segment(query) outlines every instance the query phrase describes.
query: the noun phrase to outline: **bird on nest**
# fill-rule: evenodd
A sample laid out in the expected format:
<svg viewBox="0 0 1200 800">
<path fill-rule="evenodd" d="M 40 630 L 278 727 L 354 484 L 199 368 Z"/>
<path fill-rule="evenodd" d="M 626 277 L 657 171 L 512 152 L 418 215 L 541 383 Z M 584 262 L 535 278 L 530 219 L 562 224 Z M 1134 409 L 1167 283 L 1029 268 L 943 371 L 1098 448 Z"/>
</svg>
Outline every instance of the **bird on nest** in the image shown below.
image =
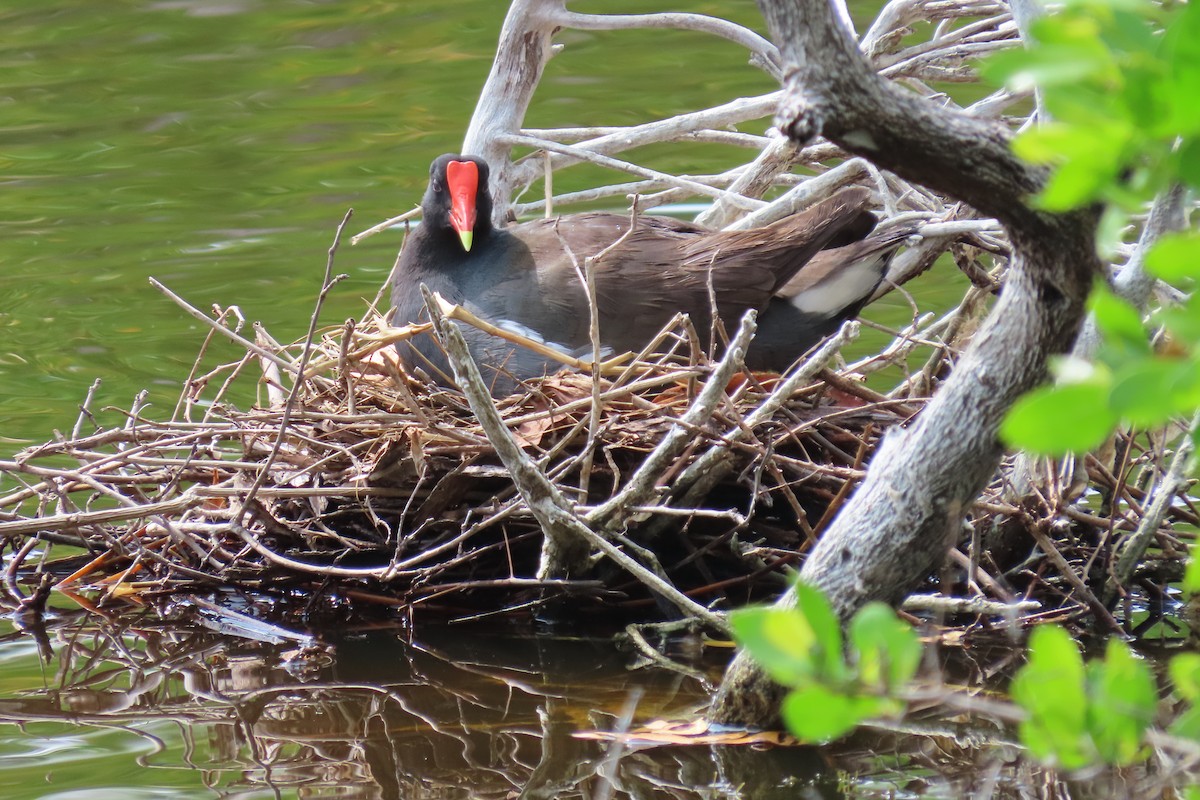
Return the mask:
<svg viewBox="0 0 1200 800">
<path fill-rule="evenodd" d="M 748 369 L 782 372 L 847 319 L 857 315 L 883 279 L 889 260 L 912 230 L 871 235 L 877 221 L 868 208 L 872 195 L 863 187 L 846 187 L 803 211 L 761 228 L 721 232 L 669 217 L 589 212 L 498 227 L 493 223 L 488 164 L 478 157 L 448 154 L 434 160 L 422 205 L 422 222 L 407 238 L 393 277 L 393 325 L 402 326 L 428 320 L 420 284 L 495 327 L 545 345 L 540 353 L 470 325 L 459 326 L 493 396 L 509 395 L 527 380 L 553 372 L 562 365 L 545 348 L 570 356 L 591 356 L 589 299 L 578 266 L 592 257 L 600 338 L 603 349 L 617 353 L 641 350 L 679 311 L 688 314 L 699 332 L 709 330 L 713 307 L 725 326 L 736 326 L 746 310 L 758 310 L 758 331 L 744 358 Z M 400 341 L 396 348 L 407 369 L 424 371 L 443 385 L 453 385 L 452 370 L 432 334 Z"/>
</svg>

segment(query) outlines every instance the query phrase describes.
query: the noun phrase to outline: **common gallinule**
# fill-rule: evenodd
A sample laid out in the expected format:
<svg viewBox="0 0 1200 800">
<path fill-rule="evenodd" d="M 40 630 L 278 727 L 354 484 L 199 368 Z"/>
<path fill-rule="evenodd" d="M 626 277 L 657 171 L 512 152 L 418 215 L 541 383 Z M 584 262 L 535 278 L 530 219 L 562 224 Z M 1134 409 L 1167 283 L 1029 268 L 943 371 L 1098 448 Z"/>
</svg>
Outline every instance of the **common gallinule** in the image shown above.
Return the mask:
<svg viewBox="0 0 1200 800">
<path fill-rule="evenodd" d="M 897 249 L 900 239 L 876 247 L 857 260 L 830 250 L 817 265 L 809 261 L 824 248 L 859 243 L 874 228 L 875 218 L 866 209 L 870 192 L 859 187 L 846 188 L 800 213 L 763 228 L 723 233 L 667 217 L 640 216 L 629 233 L 630 216 L 613 213 L 584 213 L 497 228 L 493 224 L 486 163 L 475 157 L 447 154 L 433 162 L 420 225 L 409 235 L 395 272 L 392 297 L 395 326 L 425 319 L 420 283 L 497 326 L 518 332 L 573 355 L 590 355 L 588 298 L 575 265 L 608 249 L 595 263 L 600 335 L 603 345 L 616 353 L 639 350 L 679 311 L 690 314 L 698 332 L 710 329 L 710 282 L 719 318 L 734 327 L 747 309 L 759 309 L 759 328 L 745 362 L 752 369 L 781 371 L 861 308 L 882 279 L 888 252 Z M 508 394 L 523 380 L 557 370 L 557 362 L 467 325 L 459 326 L 494 395 Z M 421 336 L 397 344 L 402 360 L 447 385 L 453 373 L 432 336 Z"/>
</svg>

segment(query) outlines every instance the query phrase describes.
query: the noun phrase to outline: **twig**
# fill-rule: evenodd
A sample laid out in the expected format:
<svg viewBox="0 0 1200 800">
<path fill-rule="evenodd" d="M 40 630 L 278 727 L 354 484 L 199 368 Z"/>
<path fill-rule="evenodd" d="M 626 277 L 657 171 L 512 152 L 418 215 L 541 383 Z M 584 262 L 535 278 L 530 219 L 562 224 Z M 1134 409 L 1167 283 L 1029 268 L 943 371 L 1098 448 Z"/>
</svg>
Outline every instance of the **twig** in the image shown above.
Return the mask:
<svg viewBox="0 0 1200 800">
<path fill-rule="evenodd" d="M 298 375 L 299 371 L 295 364 L 276 353 L 267 350 L 237 334 L 220 323 L 220 319 L 214 320 L 189 304 L 157 280 L 151 277 L 149 281 L 152 286 L 174 301 L 191 316 L 258 356 L 272 362 L 293 376 Z"/>
<path fill-rule="evenodd" d="M 962 614 L 986 616 L 997 616 L 1009 618 L 1020 616 L 1025 613 L 1041 610 L 1042 604 L 1036 601 L 1028 600 L 1009 603 L 997 602 L 976 597 L 967 598 L 947 597 L 936 595 L 911 595 L 904 600 L 901 607 L 904 611 L 943 614 Z"/>
<path fill-rule="evenodd" d="M 772 417 L 784 402 L 802 385 L 808 382 L 843 346 L 857 335 L 857 324 L 847 322 L 839 332 L 823 343 L 817 351 L 789 374 L 753 412 L 745 418 L 744 423 L 727 432 L 724 438 L 729 441 L 736 441 L 746 436 L 746 431 Z M 693 504 L 728 474 L 729 467 L 730 445 L 719 442 L 711 447 L 688 466 L 676 481 L 677 491 L 684 490 L 684 501 Z"/>
<path fill-rule="evenodd" d="M 254 501 L 256 493 L 260 490 L 270 473 L 271 467 L 279 453 L 287 433 L 290 418 L 295 407 L 299 394 L 303 387 L 303 377 L 313 346 L 313 342 L 321 309 L 330 289 L 338 282 L 348 276 L 342 275 L 334 276 L 332 272 L 333 263 L 343 232 L 353 213 L 353 209 L 349 209 L 337 227 L 334 240 L 328 251 L 322 283 L 310 320 L 303 351 L 295 372 L 296 376 L 284 406 L 277 433 L 271 450 L 255 478 L 253 483 L 241 501 L 239 509 L 234 519 L 239 525 Z"/>
<path fill-rule="evenodd" d="M 494 325 L 480 318 L 462 306 L 450 303 L 437 294 L 433 295 L 441 314 L 449 319 L 469 324 L 489 334 L 521 346 L 566 366 L 582 371 L 591 369 L 591 362 L 576 358 L 536 340 Z M 623 369 L 622 365 L 630 359 L 633 354 L 625 353 L 610 358 L 598 364 L 602 373 L 609 373 Z"/>
<path fill-rule="evenodd" d="M 759 57 L 761 65 L 776 79 L 781 79 L 779 52 L 776 47 L 757 33 L 723 19 L 701 14 L 673 12 L 631 15 L 604 14 L 585 14 L 567 11 L 560 15 L 559 19 L 564 26 L 581 30 L 663 29 L 669 28 L 707 33 L 723 38 L 747 48 Z"/>
<path fill-rule="evenodd" d="M 1146 551 L 1157 534 L 1162 523 L 1171 507 L 1176 501 L 1178 493 L 1189 483 L 1188 473 L 1195 442 L 1194 433 L 1200 423 L 1200 414 L 1196 414 L 1178 440 L 1170 465 L 1158 484 L 1149 494 L 1152 499 L 1145 509 L 1136 531 L 1125 540 L 1120 547 L 1115 566 L 1105 588 L 1103 597 L 1105 606 L 1110 607 L 1128 584 Z"/>
<path fill-rule="evenodd" d="M 413 219 L 419 216 L 421 212 L 420 206 L 402 214 L 383 221 L 351 237 L 350 241 L 351 245 L 357 245 L 360 241 L 387 230 L 394 226 L 406 221 Z"/>
<path fill-rule="evenodd" d="M 186 493 L 173 500 L 114 509 L 68 513 L 0 523 L 0 539 L 9 538 L 48 531 L 72 530 L 77 528 L 114 522 L 125 522 L 131 520 L 144 519 L 156 514 L 178 514 L 201 504 L 203 499 L 193 493 Z"/>
<path fill-rule="evenodd" d="M 590 140 L 578 143 L 578 147 L 553 159 L 554 167 L 558 168 L 580 158 L 583 150 L 598 153 L 620 152 L 630 148 L 671 140 L 681 134 L 698 130 L 727 128 L 741 122 L 769 115 L 777 105 L 782 93 L 776 91 L 748 98 L 739 98 L 715 107 L 621 129 Z M 533 183 L 540 174 L 541 160 L 527 160 L 514 167 L 512 178 L 515 185 L 528 185 Z M 542 149 L 547 139 L 535 138 L 537 149 Z M 538 132 L 528 131 L 532 137 Z"/>
<path fill-rule="evenodd" d="M 836 190 L 857 180 L 868 173 L 867 162 L 856 157 L 834 168 L 795 187 L 769 204 L 761 204 L 749 214 L 727 226 L 727 230 L 744 230 L 765 226 L 811 205 L 818 200 L 831 195 Z"/>
<path fill-rule="evenodd" d="M 82 428 L 85 419 L 91 419 L 94 425 L 95 420 L 91 413 L 90 409 L 91 403 L 102 382 L 98 377 L 90 386 L 83 402 L 80 407 L 80 413 L 72 430 L 70 438 L 75 439 L 79 438 Z"/>
<path fill-rule="evenodd" d="M 1063 577 L 1071 586 L 1100 622 L 1112 633 L 1123 633 L 1121 626 L 1076 572 L 1043 530 L 1037 521 L 1027 527 L 1039 547 L 1050 559 Z"/>
</svg>

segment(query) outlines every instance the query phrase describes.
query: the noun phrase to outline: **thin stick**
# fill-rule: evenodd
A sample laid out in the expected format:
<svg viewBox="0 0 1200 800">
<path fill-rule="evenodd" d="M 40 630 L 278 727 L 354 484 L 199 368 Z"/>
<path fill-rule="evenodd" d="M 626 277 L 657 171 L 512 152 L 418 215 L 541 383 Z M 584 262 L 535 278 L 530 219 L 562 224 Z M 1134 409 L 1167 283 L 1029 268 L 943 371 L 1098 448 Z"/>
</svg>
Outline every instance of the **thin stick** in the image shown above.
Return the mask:
<svg viewBox="0 0 1200 800">
<path fill-rule="evenodd" d="M 494 325 L 478 317 L 460 305 L 450 303 L 434 292 L 433 297 L 442 315 L 449 319 L 467 323 L 489 334 L 526 348 L 543 356 L 580 371 L 585 371 L 591 368 L 591 363 L 568 355 L 543 343 Z M 617 372 L 622 369 L 622 365 L 632 357 L 632 353 L 625 353 L 601 362 L 599 366 L 603 373 Z"/>
<path fill-rule="evenodd" d="M 354 388 L 354 380 L 352 371 L 348 369 L 347 356 L 349 345 L 356 331 L 356 321 L 352 318 L 348 318 L 344 324 L 339 350 L 337 374 L 344 381 L 347 401 L 347 413 L 353 416 L 356 410 L 356 398 Z"/>
<path fill-rule="evenodd" d="M 321 309 L 330 289 L 347 275 L 332 276 L 333 262 L 344 230 L 353 213 L 353 209 L 349 209 L 344 216 L 335 233 L 334 240 L 328 251 L 323 280 L 310 320 L 303 350 L 294 374 L 299 377 L 294 381 L 287 399 L 272 448 L 251 486 L 242 500 L 238 511 L 234 518 L 240 525 L 253 501 L 256 494 L 261 488 L 269 475 L 271 467 L 278 455 L 287 432 L 290 418 L 303 385 L 303 375 L 312 350 L 315 333 Z"/>
<path fill-rule="evenodd" d="M 90 409 L 91 403 L 102 382 L 98 377 L 92 383 L 87 392 L 84 400 L 80 408 L 80 413 L 72 430 L 70 438 L 75 439 L 79 438 L 85 418 L 91 419 L 94 425 L 95 420 L 91 413 Z"/>
<path fill-rule="evenodd" d="M 1188 483 L 1188 473 L 1195 440 L 1193 435 L 1200 423 L 1200 414 L 1196 414 L 1192 419 L 1180 438 L 1168 469 L 1150 495 L 1152 498 L 1138 524 L 1137 530 L 1122 543 L 1113 572 L 1104 590 L 1104 605 L 1109 607 L 1133 577 L 1134 572 L 1179 493 Z"/>
<path fill-rule="evenodd" d="M 803 384 L 808 382 L 843 346 L 857 335 L 857 323 L 847 323 L 799 367 L 791 372 L 753 412 L 746 417 L 743 424 L 727 432 L 724 438 L 733 441 L 744 437 L 746 431 L 771 418 L 787 399 Z M 699 491 L 706 492 L 726 475 L 729 444 L 719 443 L 714 445 L 688 467 L 678 479 L 677 486 L 689 486 L 688 497 Z"/>
<path fill-rule="evenodd" d="M 576 146 L 566 145 L 516 134 L 504 134 L 496 137 L 505 144 L 522 147 L 532 147 L 565 154 L 580 160 L 647 178 L 664 181 L 704 196 L 724 199 L 736 207 L 750 211 L 765 207 L 765 203 L 696 182 L 646 168 L 624 161 L 589 151 Z"/>
<path fill-rule="evenodd" d="M 413 219 L 420 215 L 421 209 L 419 206 L 398 216 L 388 219 L 373 226 L 351 237 L 350 241 L 351 245 L 357 245 L 360 241 L 382 232 L 400 223 Z"/>
<path fill-rule="evenodd" d="M 549 219 L 553 217 L 553 173 L 551 152 L 543 150 L 544 166 L 543 180 L 544 184 L 544 218 Z"/>
<path fill-rule="evenodd" d="M 202 312 L 195 308 L 154 278 L 150 276 L 149 281 L 152 286 L 175 302 L 191 316 L 258 356 L 274 363 L 287 372 L 294 376 L 299 374 L 299 370 L 293 362 L 250 341 L 234 332 Z"/>
</svg>

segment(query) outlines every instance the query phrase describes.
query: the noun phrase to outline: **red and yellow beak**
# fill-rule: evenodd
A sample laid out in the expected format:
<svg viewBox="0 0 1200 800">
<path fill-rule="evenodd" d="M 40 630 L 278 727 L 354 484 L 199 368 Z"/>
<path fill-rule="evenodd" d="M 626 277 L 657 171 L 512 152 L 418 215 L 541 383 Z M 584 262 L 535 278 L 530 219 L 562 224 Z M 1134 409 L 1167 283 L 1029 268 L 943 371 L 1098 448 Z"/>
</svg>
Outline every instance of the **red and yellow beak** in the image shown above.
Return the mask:
<svg viewBox="0 0 1200 800">
<path fill-rule="evenodd" d="M 458 234 L 465 250 L 469 252 L 473 241 L 473 231 L 476 221 L 476 204 L 479 185 L 479 175 L 476 163 L 469 161 L 451 161 L 447 164 L 446 179 L 451 200 L 450 223 Z"/>
</svg>

